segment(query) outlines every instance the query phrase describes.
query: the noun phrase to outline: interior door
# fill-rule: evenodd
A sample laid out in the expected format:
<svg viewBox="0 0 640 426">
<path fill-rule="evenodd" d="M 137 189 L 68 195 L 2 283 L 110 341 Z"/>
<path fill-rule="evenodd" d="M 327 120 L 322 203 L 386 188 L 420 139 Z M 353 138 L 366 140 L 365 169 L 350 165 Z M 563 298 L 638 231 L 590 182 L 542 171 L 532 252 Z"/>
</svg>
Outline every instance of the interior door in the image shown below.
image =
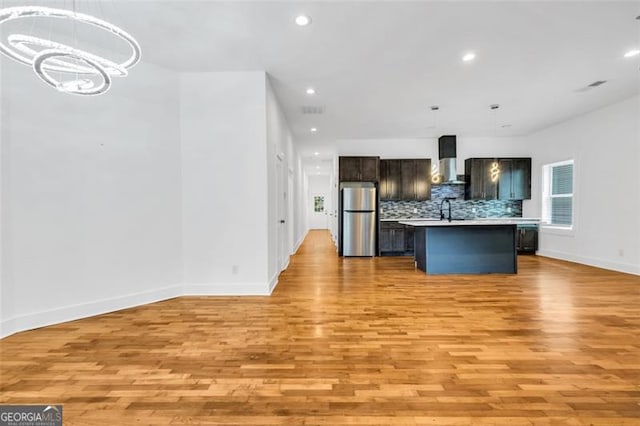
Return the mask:
<svg viewBox="0 0 640 426">
<path fill-rule="evenodd" d="M 276 172 L 277 216 L 277 253 L 278 271 L 284 270 L 288 264 L 289 252 L 286 248 L 287 234 L 288 227 L 287 223 L 288 209 L 287 203 L 288 199 L 287 193 L 288 189 L 287 176 L 285 165 L 279 157 L 276 163 Z"/>
<path fill-rule="evenodd" d="M 295 244 L 294 219 L 294 177 L 293 170 L 289 168 L 287 175 L 287 231 L 288 243 L 287 252 L 290 254 L 294 254 Z"/>
<path fill-rule="evenodd" d="M 327 194 L 323 192 L 316 192 L 312 194 L 310 210 L 311 212 L 310 229 L 328 229 L 327 201 Z"/>
</svg>

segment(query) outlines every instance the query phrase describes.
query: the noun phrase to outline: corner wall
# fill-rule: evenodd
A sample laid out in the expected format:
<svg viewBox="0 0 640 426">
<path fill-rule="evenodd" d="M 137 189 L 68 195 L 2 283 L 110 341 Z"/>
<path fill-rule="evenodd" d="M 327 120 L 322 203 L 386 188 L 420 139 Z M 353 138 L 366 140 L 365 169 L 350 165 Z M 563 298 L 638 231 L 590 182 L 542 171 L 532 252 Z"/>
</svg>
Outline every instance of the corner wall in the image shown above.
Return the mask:
<svg viewBox="0 0 640 426">
<path fill-rule="evenodd" d="M 181 280 L 180 177 L 177 74 L 142 62 L 124 79 L 117 79 L 106 95 L 89 98 L 62 94 L 41 82 L 29 68 L 3 58 L 0 62 L 2 95 L 1 164 L 2 196 L 2 261 L 0 337 L 24 330 L 98 314 L 171 297 L 179 293 Z"/>
<path fill-rule="evenodd" d="M 541 228 L 539 254 L 552 257 L 629 273 L 640 274 L 640 146 L 640 96 L 627 99 L 529 135 L 526 141 L 536 150 L 533 158 L 532 191 L 539 195 L 541 191 L 541 169 L 543 165 L 568 159 L 575 159 L 574 172 L 574 231 L 562 232 Z M 533 210 L 541 211 L 540 197 L 534 200 Z"/>
<path fill-rule="evenodd" d="M 294 227 L 292 222 L 295 218 L 296 207 L 295 190 L 295 167 L 297 156 L 293 147 L 293 138 L 281 106 L 273 90 L 269 77 L 265 74 L 266 96 L 266 123 L 267 155 L 266 160 L 268 172 L 268 235 L 269 245 L 268 255 L 269 259 L 268 263 L 269 291 L 273 290 L 277 283 L 279 273 L 288 266 L 290 256 L 294 250 Z"/>
<path fill-rule="evenodd" d="M 127 79 L 120 79 L 107 95 L 91 98 L 63 95 L 43 84 L 25 67 L 2 60 L 0 135 L 0 200 L 0 338 L 21 331 L 183 295 L 270 294 L 280 271 L 273 245 L 285 260 L 305 234 L 302 199 L 305 185 L 301 161 L 294 148 L 290 131 L 264 72 L 194 73 L 179 74 L 141 63 Z M 281 234 L 275 222 L 283 207 L 273 201 L 286 181 L 289 203 L 285 212 L 292 217 L 281 248 L 276 245 Z M 286 163 L 276 175 L 275 153 L 283 153 Z"/>
<path fill-rule="evenodd" d="M 266 122 L 266 89 L 264 72 L 213 72 L 209 73 L 185 73 L 180 75 L 180 136 L 182 151 L 182 221 L 185 294 L 214 295 L 269 294 L 269 213 Z"/>
</svg>

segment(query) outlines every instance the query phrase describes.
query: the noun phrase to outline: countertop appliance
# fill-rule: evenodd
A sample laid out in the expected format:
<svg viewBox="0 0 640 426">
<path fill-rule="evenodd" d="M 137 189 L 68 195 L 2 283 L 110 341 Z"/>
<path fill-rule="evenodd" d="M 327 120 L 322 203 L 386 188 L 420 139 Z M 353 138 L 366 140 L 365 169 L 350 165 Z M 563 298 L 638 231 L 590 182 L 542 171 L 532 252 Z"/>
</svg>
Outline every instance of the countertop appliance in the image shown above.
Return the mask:
<svg viewBox="0 0 640 426">
<path fill-rule="evenodd" d="M 357 187 L 352 188 L 343 188 L 342 192 L 343 200 L 343 256 L 375 256 L 376 236 L 376 201 L 377 199 L 375 187 Z"/>
</svg>

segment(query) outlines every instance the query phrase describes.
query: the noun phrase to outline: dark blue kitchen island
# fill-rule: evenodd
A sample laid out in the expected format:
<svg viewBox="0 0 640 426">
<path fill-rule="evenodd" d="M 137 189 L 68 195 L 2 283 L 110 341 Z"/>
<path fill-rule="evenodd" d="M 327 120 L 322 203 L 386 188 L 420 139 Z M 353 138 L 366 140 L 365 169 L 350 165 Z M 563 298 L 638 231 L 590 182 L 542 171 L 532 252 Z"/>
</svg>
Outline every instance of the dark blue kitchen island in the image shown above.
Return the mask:
<svg viewBox="0 0 640 426">
<path fill-rule="evenodd" d="M 399 222 L 415 227 L 415 259 L 417 268 L 429 274 L 487 274 L 491 273 L 508 274 L 517 274 L 517 252 L 516 248 L 517 224 L 511 221 L 489 220 L 471 220 L 469 221 L 415 221 Z"/>
</svg>

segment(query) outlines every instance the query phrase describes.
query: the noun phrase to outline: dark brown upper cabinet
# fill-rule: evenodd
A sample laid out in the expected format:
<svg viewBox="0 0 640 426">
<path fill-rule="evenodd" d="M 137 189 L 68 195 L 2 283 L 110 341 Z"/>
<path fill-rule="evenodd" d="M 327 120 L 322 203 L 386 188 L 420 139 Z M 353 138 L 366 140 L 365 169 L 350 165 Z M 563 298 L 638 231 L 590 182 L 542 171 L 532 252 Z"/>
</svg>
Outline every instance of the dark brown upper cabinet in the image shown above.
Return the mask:
<svg viewBox="0 0 640 426">
<path fill-rule="evenodd" d="M 499 158 L 500 170 L 500 175 L 498 185 L 498 198 L 501 200 L 520 200 L 531 199 L 531 158 Z"/>
<path fill-rule="evenodd" d="M 431 199 L 430 159 L 410 159 L 408 160 L 402 160 L 401 175 L 402 173 L 402 200 L 408 200 L 422 201 Z"/>
<path fill-rule="evenodd" d="M 380 165 L 381 169 L 380 196 L 380 200 L 393 200 L 422 201 L 431 199 L 431 184 L 430 175 L 431 159 L 403 159 L 401 160 L 381 160 Z"/>
<path fill-rule="evenodd" d="M 401 182 L 401 160 L 380 160 L 380 183 L 379 187 L 380 195 L 380 200 L 400 200 L 401 190 L 400 192 Z"/>
<path fill-rule="evenodd" d="M 380 178 L 379 174 L 380 162 L 379 157 L 339 157 L 339 182 L 378 182 Z"/>
<path fill-rule="evenodd" d="M 531 198 L 531 158 L 470 158 L 465 161 L 465 200 L 522 200 Z"/>
<path fill-rule="evenodd" d="M 499 164 L 498 159 L 494 158 L 471 158 L 465 160 L 465 200 L 496 200 L 498 196 Z"/>
</svg>

